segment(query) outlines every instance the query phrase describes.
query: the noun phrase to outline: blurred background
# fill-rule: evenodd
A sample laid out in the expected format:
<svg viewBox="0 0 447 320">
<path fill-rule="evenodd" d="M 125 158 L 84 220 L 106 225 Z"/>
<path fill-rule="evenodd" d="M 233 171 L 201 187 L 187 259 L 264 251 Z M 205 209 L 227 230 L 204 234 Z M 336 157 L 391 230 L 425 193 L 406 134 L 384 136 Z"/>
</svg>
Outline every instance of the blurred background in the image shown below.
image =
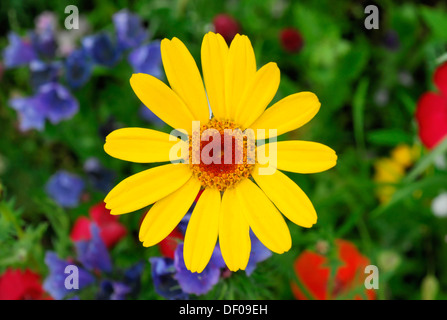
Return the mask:
<svg viewBox="0 0 447 320">
<path fill-rule="evenodd" d="M 379 29 L 365 29 L 367 1 L 328 1 L 246 0 L 216 1 L 194 0 L 160 1 L 3 1 L 0 5 L 0 252 L 0 299 L 376 299 L 447 299 L 447 139 L 447 28 L 447 4 L 442 1 L 381 1 L 379 6 Z M 281 70 L 281 84 L 273 102 L 298 91 L 313 91 L 322 103 L 318 116 L 305 126 L 280 138 L 316 141 L 332 147 L 339 156 L 337 166 L 326 172 L 309 175 L 287 173 L 309 196 L 318 214 L 318 223 L 308 230 L 289 223 L 293 244 L 291 251 L 280 255 L 272 254 L 254 238 L 248 270 L 232 273 L 218 263 L 210 264 L 202 275 L 192 274 L 180 267 L 176 252 L 181 246 L 187 219 L 160 245 L 145 249 L 138 240 L 139 225 L 147 209 L 117 217 L 110 216 L 101 201 L 112 187 L 126 177 L 150 166 L 116 160 L 103 151 L 105 135 L 120 127 L 144 127 L 170 132 L 169 128 L 140 103 L 128 83 L 133 72 L 149 73 L 166 82 L 158 43 L 164 38 L 176 37 L 184 42 L 200 67 L 200 49 L 203 36 L 209 31 L 220 32 L 229 43 L 236 33 L 246 34 L 254 46 L 258 68 L 271 61 L 276 62 Z M 67 289 L 64 285 L 68 263 L 79 267 L 79 290 Z M 366 291 L 364 283 L 366 265 L 375 265 L 378 269 L 377 287 Z M 75 5 L 79 14 L 78 29 L 66 29 L 66 23 L 73 24 L 72 10 L 65 11 L 68 5 Z"/>
</svg>

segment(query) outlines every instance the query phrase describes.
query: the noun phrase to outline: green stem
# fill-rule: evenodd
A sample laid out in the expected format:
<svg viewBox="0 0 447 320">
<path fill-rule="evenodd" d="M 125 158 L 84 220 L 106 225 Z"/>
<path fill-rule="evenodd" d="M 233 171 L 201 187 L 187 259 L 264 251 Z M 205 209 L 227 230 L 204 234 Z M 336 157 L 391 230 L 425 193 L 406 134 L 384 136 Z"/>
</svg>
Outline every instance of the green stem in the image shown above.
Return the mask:
<svg viewBox="0 0 447 320">
<path fill-rule="evenodd" d="M 295 283 L 299 288 L 301 292 L 308 300 L 315 300 L 312 294 L 310 293 L 306 287 L 301 281 L 298 275 L 296 275 L 295 278 Z"/>
<path fill-rule="evenodd" d="M 6 220 L 11 222 L 14 226 L 15 227 L 18 238 L 20 239 L 24 236 L 24 232 L 22 228 L 20 226 L 14 215 L 11 211 L 9 207 L 5 202 L 1 202 L 0 205 L 0 213 L 4 216 Z"/>
</svg>

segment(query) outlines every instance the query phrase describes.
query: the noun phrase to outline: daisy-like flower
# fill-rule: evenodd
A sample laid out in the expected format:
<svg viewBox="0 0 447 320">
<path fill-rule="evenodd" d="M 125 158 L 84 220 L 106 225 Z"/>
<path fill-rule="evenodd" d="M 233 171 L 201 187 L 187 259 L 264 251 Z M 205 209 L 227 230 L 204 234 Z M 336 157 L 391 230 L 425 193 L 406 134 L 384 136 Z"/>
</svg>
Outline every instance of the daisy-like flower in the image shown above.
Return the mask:
<svg viewBox="0 0 447 320">
<path fill-rule="evenodd" d="M 275 63 L 269 63 L 257 70 L 253 48 L 247 36 L 237 34 L 229 47 L 221 35 L 210 32 L 204 36 L 201 51 L 203 81 L 196 63 L 184 44 L 177 38 L 161 40 L 162 61 L 170 87 L 155 77 L 145 74 L 134 74 L 130 80 L 132 88 L 141 101 L 161 119 L 172 127 L 187 133 L 188 141 L 182 141 L 178 136 L 142 128 L 125 128 L 116 130 L 107 136 L 104 148 L 109 155 L 119 159 L 139 163 L 172 162 L 140 172 L 120 182 L 105 198 L 106 206 L 114 214 L 124 214 L 154 204 L 149 210 L 140 227 L 139 237 L 144 246 L 153 246 L 169 235 L 189 209 L 199 192 L 203 191 L 194 209 L 185 234 L 183 252 L 186 269 L 201 273 L 208 264 L 218 239 L 224 260 L 230 270 L 246 269 L 251 250 L 250 229 L 267 248 L 276 253 L 282 253 L 291 249 L 291 238 L 287 223 L 281 214 L 300 226 L 308 228 L 317 222 L 317 215 L 311 202 L 302 190 L 280 170 L 301 173 L 313 173 L 323 171 L 335 166 L 337 157 L 333 150 L 319 143 L 303 141 L 287 141 L 262 144 L 263 139 L 272 138 L 300 127 L 312 119 L 321 106 L 318 98 L 311 92 L 296 93 L 281 100 L 266 110 L 277 91 L 280 80 L 280 71 Z M 255 132 L 258 148 L 248 136 L 233 135 L 228 144 L 228 130 L 235 133 L 238 129 L 242 132 Z M 200 121 L 201 127 L 197 130 L 196 121 Z M 217 146 L 224 147 L 218 152 Z"/>
</svg>

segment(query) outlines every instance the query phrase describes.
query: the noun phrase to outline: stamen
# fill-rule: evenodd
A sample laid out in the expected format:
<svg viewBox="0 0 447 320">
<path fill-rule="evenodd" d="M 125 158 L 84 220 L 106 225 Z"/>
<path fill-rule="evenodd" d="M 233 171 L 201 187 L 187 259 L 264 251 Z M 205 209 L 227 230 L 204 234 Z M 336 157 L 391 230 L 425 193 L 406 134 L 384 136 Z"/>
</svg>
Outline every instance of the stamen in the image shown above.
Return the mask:
<svg viewBox="0 0 447 320">
<path fill-rule="evenodd" d="M 206 124 L 201 126 L 200 137 L 192 137 L 189 142 L 189 163 L 194 175 L 202 184 L 204 188 L 212 187 L 217 188 L 220 192 L 232 187 L 241 180 L 249 177 L 254 167 L 255 159 L 253 159 L 255 148 L 254 143 L 248 143 L 247 137 L 243 135 L 238 126 L 231 121 L 225 120 L 218 120 L 213 118 Z M 208 153 L 212 142 L 216 148 L 220 146 L 220 152 L 216 155 Z M 196 145 L 193 148 L 193 139 L 199 139 L 194 141 Z M 207 145 L 204 154 L 201 153 Z M 213 148 L 210 153 L 214 152 Z"/>
</svg>

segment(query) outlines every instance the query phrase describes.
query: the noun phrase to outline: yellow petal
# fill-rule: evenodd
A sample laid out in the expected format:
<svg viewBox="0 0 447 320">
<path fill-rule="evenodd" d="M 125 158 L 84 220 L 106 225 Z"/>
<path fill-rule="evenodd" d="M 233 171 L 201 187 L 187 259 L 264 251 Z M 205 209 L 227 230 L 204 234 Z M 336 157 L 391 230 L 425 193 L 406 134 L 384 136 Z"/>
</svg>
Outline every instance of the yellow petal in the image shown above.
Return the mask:
<svg viewBox="0 0 447 320">
<path fill-rule="evenodd" d="M 209 110 L 207 98 L 200 73 L 194 59 L 185 45 L 179 39 L 174 37 L 172 40 L 164 39 L 161 42 L 161 52 L 162 60 L 166 75 L 171 87 L 185 103 L 194 115 L 195 119 L 201 121 L 202 125 L 209 121 Z"/>
<path fill-rule="evenodd" d="M 219 215 L 221 204 L 221 199 L 220 192 L 216 189 L 209 188 L 204 190 L 197 203 L 190 218 L 184 240 L 184 259 L 187 269 L 193 272 L 201 273 L 208 263 L 214 250 L 217 240 L 218 235 Z"/>
<path fill-rule="evenodd" d="M 181 143 L 183 142 L 179 139 L 166 133 L 154 130 L 141 128 L 123 128 L 114 131 L 107 136 L 104 148 L 105 152 L 111 156 L 122 160 L 140 163 L 145 163 L 169 161 L 174 161 L 180 159 L 182 155 L 177 155 L 177 157 L 170 159 L 170 151 L 177 143 Z"/>
<path fill-rule="evenodd" d="M 143 221 L 140 228 L 139 237 L 145 247 L 155 245 L 168 236 L 181 220 L 193 203 L 201 187 L 201 183 L 195 178 L 191 177 L 181 188 L 160 200 L 155 203 L 148 212 Z"/>
<path fill-rule="evenodd" d="M 165 197 L 179 188 L 188 181 L 192 173 L 188 165 L 184 164 L 167 164 L 140 172 L 125 179 L 111 190 L 104 200 L 106 203 L 106 208 L 111 209 L 111 214 L 116 215 L 131 212 L 147 206 Z"/>
<path fill-rule="evenodd" d="M 202 70 L 207 93 L 211 108 L 214 117 L 220 120 L 225 119 L 225 70 L 228 54 L 228 47 L 223 37 L 219 34 L 209 32 L 204 36 L 201 49 Z"/>
<path fill-rule="evenodd" d="M 268 175 L 260 175 L 258 169 L 258 164 L 254 169 L 252 175 L 257 184 L 280 211 L 290 220 L 294 223 L 303 227 L 310 228 L 317 220 L 317 215 L 311 202 L 307 196 L 295 182 L 277 169 L 274 174 Z"/>
<path fill-rule="evenodd" d="M 183 129 L 190 133 L 192 132 L 192 121 L 198 120 L 179 97 L 176 93 L 160 80 L 148 74 L 139 73 L 137 74 L 133 74 L 130 80 L 132 88 L 139 99 L 158 117 L 173 128 L 178 129 Z"/>
<path fill-rule="evenodd" d="M 286 97 L 276 103 L 265 111 L 250 127 L 252 130 L 265 129 L 266 137 L 273 137 L 296 129 L 302 126 L 311 120 L 319 110 L 321 104 L 320 103 L 316 95 L 310 92 L 300 92 Z M 269 129 L 276 129 L 276 134 L 269 133 Z"/>
<path fill-rule="evenodd" d="M 275 95 L 279 86 L 280 80 L 280 71 L 276 64 L 271 62 L 265 65 L 255 73 L 254 77 L 248 82 L 244 95 L 240 99 L 236 111 L 236 117 L 235 122 L 241 126 L 244 129 L 250 126 L 264 111 Z"/>
<path fill-rule="evenodd" d="M 276 167 L 277 169 L 299 173 L 318 173 L 330 169 L 336 165 L 337 157 L 335 151 L 325 145 L 319 143 L 306 141 L 281 141 L 262 145 L 257 148 L 257 161 L 262 164 L 269 163 L 269 166 Z M 275 154 L 275 148 L 276 150 L 276 157 Z"/>
<path fill-rule="evenodd" d="M 225 106 L 227 119 L 231 120 L 235 120 L 237 108 L 241 97 L 242 97 L 247 87 L 247 85 L 256 72 L 256 62 L 253 48 L 250 41 L 247 36 L 237 34 L 234 38 L 229 49 L 228 58 L 225 71 Z"/>
<path fill-rule="evenodd" d="M 287 225 L 284 219 L 280 213 L 259 187 L 254 184 L 250 179 L 244 179 L 235 188 L 237 200 L 240 210 L 244 215 L 256 237 L 270 250 L 277 253 L 282 253 L 288 251 L 291 247 L 291 236 Z"/>
<path fill-rule="evenodd" d="M 250 255 L 251 243 L 249 232 L 249 226 L 238 204 L 236 195 L 234 189 L 227 189 L 224 193 L 222 199 L 222 206 L 220 215 L 219 230 L 219 244 L 223 258 L 228 268 L 234 272 L 240 269 L 244 270 L 248 263 Z"/>
</svg>

